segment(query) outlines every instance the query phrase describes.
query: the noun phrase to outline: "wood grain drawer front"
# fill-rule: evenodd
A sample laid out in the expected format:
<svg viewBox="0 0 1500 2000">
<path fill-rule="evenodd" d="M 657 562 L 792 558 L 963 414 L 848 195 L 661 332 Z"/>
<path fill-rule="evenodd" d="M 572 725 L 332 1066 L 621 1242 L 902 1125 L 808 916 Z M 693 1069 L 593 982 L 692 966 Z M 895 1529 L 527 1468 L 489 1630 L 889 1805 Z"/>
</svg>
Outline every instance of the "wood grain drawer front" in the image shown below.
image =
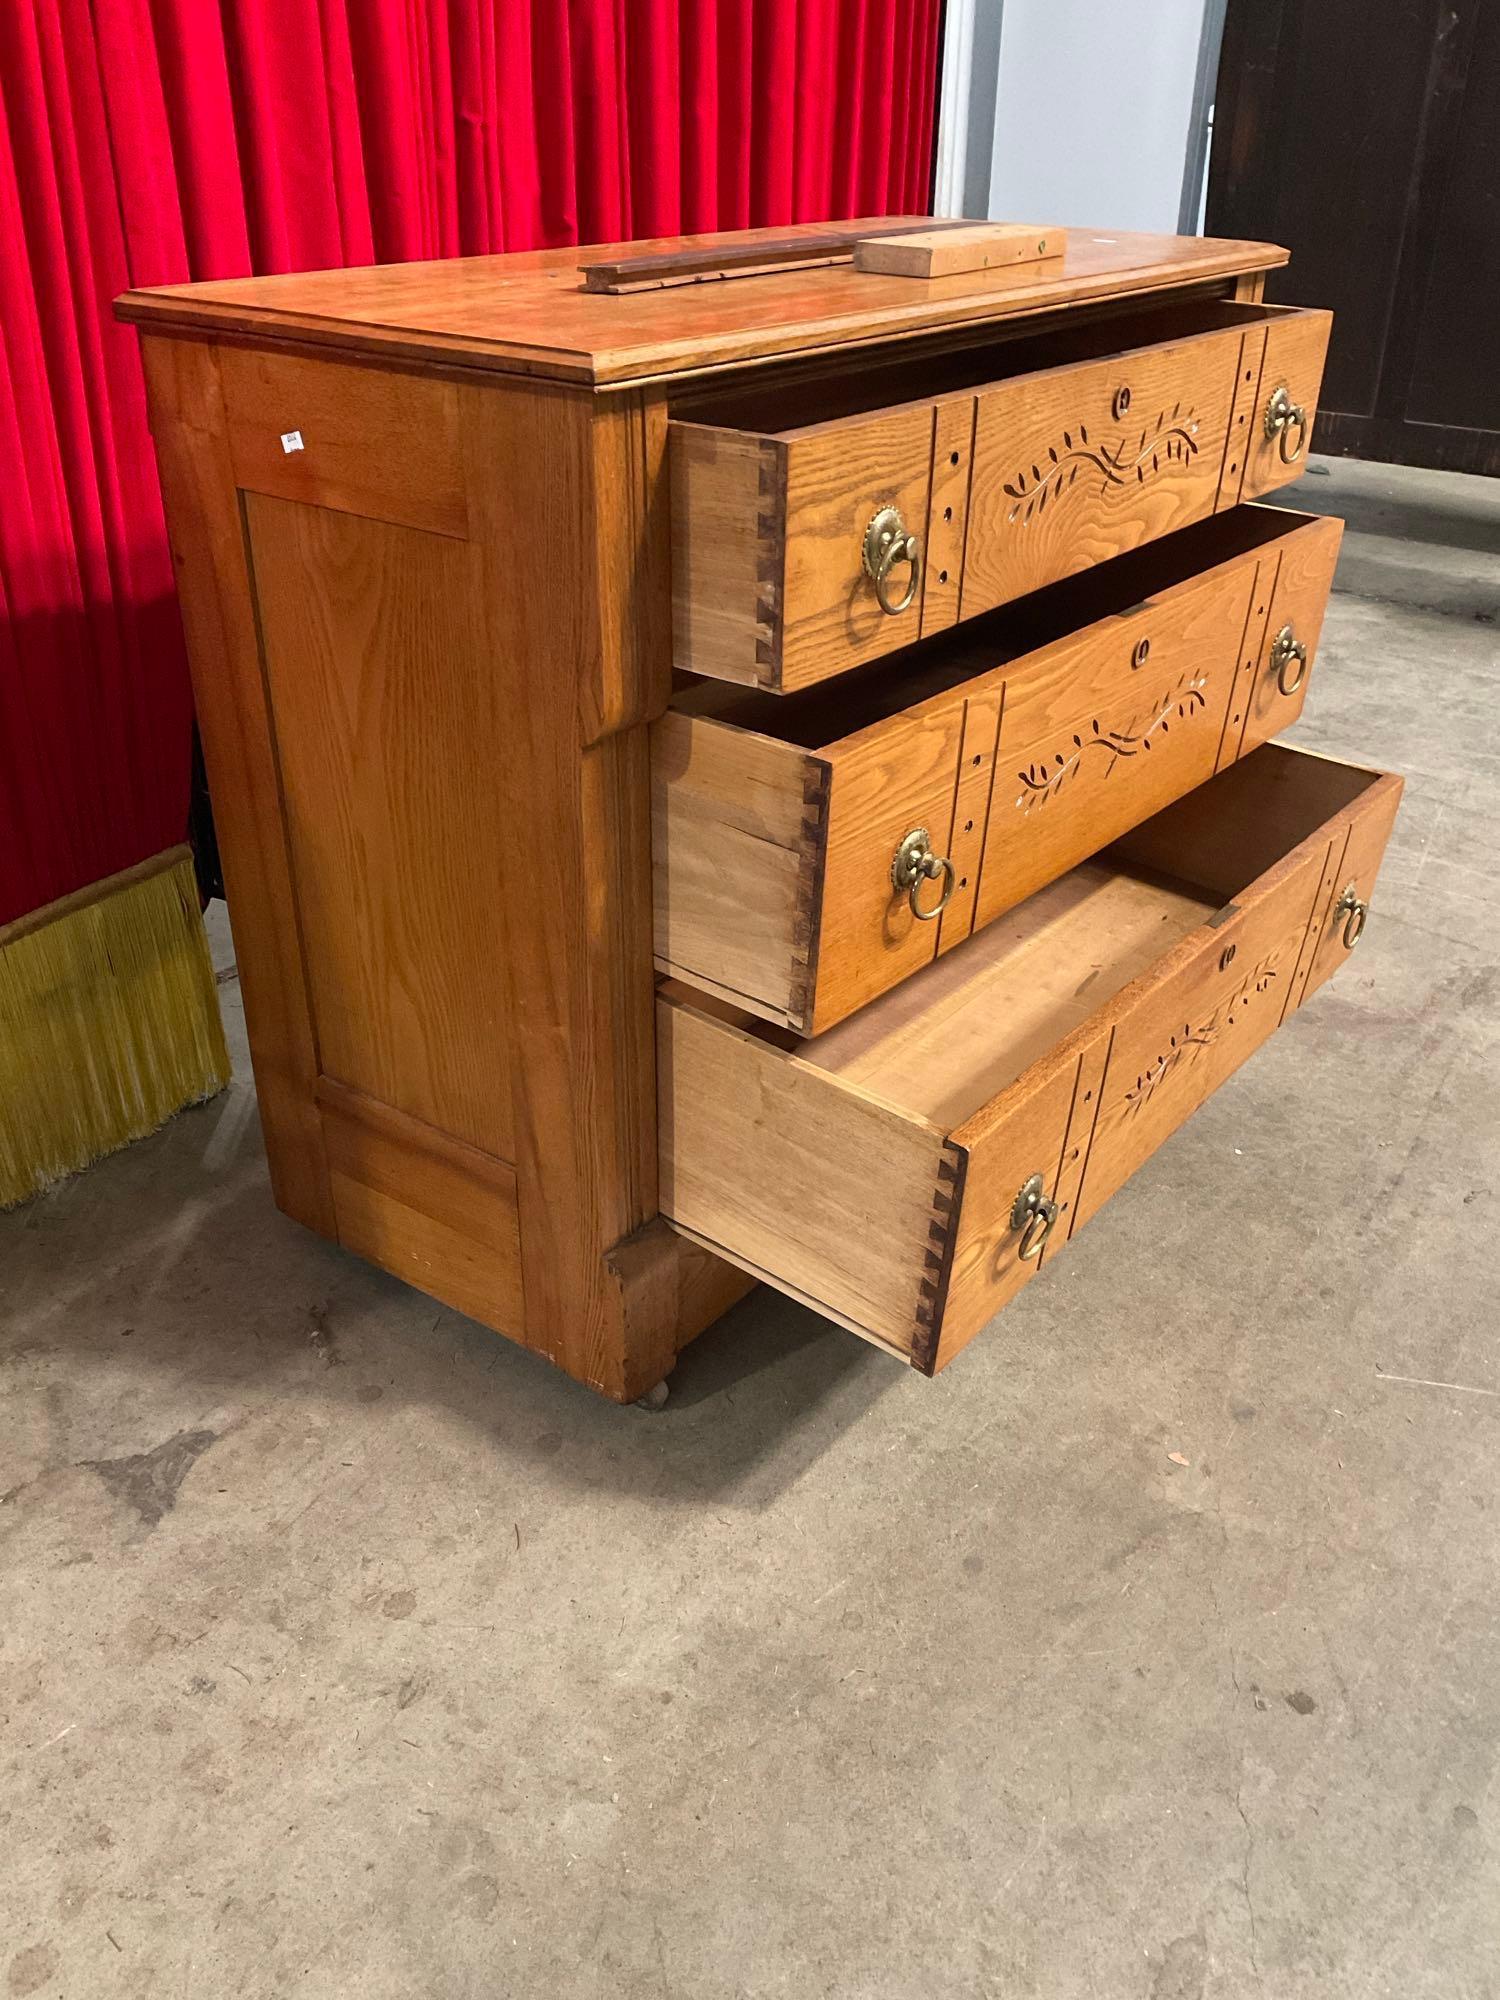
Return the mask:
<svg viewBox="0 0 1500 2000">
<path fill-rule="evenodd" d="M 1290 535 L 1263 559 L 1245 630 L 1239 678 L 1225 723 L 1218 768 L 1290 727 L 1302 711 L 1317 652 L 1343 533 L 1343 521 L 1325 518 L 1311 525 L 1308 532 Z"/>
<path fill-rule="evenodd" d="M 1081 859 L 1213 774 L 1236 678 L 1241 640 L 1263 569 L 1276 563 L 1274 550 L 1170 591 L 1155 601 L 1038 656 L 1008 680 L 975 919 L 979 928 Z"/>
<path fill-rule="evenodd" d="M 1234 330 L 1009 382 L 979 395 L 962 610 L 970 617 L 1212 513 L 1217 505 L 1243 333 Z"/>
<path fill-rule="evenodd" d="M 1110 1030 L 1098 1117 L 1070 1230 L 1090 1218 L 1169 1133 L 1173 1132 L 1357 946 L 1363 919 L 1346 920 L 1337 905 L 1350 870 L 1366 903 L 1400 802 L 1401 779 L 1386 775 L 1364 788 L 1240 895 L 1153 980 L 1121 1006 Z M 1165 856 L 1174 838 L 1204 838 L 1217 803 L 1231 840 L 1241 812 L 1263 810 L 1273 831 L 1292 796 L 1350 768 L 1270 745 L 1257 758 L 1218 779 L 1202 802 L 1190 801 L 1152 828 L 1155 855 Z M 1264 757 L 1280 760 L 1271 769 L 1285 775 L 1283 796 L 1241 782 Z"/>
<path fill-rule="evenodd" d="M 1297 311 L 1266 324 L 1261 317 L 1211 333 L 1006 382 L 978 395 L 961 612 L 968 618 L 1297 477 L 1302 459 L 1252 488 L 1244 484 L 1247 468 L 1267 463 L 1264 451 L 1252 455 L 1245 439 L 1255 430 L 1251 383 L 1260 380 L 1272 342 L 1300 380 L 1321 369 L 1331 315 Z"/>
<path fill-rule="evenodd" d="M 931 395 L 781 427 L 774 393 L 730 403 L 731 423 L 676 418 L 670 426 L 675 664 L 683 670 L 789 693 L 862 665 L 1247 498 L 1247 462 L 1263 489 L 1295 477 L 1306 455 L 1285 466 L 1264 434 L 1263 379 L 1267 369 L 1314 397 L 1329 325 L 1328 314 L 1206 301 L 1180 319 L 1194 330 L 1177 339 L 1142 340 L 1060 366 L 1036 365 L 1047 343 L 1020 343 L 1006 380 L 965 382 L 986 360 L 931 365 Z M 881 593 L 864 560 L 866 530 L 886 511 L 920 551 L 920 566 L 897 560 Z M 889 361 L 870 370 L 876 392 L 922 380 L 921 365 L 898 371 Z M 1105 325 L 1065 335 L 1063 351 L 1111 346 Z M 861 374 L 821 387 L 825 403 L 860 397 Z M 800 417 L 817 407 L 817 392 L 805 385 L 788 395 L 787 412 Z"/>
<path fill-rule="evenodd" d="M 1312 445 L 1313 429 L 1332 319 L 1324 310 L 1283 310 L 1272 317 L 1267 327 L 1256 400 L 1248 426 L 1247 460 L 1240 496 L 1247 501 L 1286 484 L 1301 473 Z M 1280 397 L 1294 414 L 1289 422 L 1272 430 L 1272 408 Z"/>
<path fill-rule="evenodd" d="M 926 535 L 934 427 L 933 406 L 924 402 L 783 437 L 749 437 L 708 427 L 674 424 L 671 429 L 674 613 L 674 653 L 677 666 L 721 678 L 768 686 L 787 692 L 867 662 L 920 636 L 921 590 L 903 612 L 885 613 L 861 558 L 866 529 L 882 509 L 893 509 L 919 538 Z M 909 566 L 894 572 L 888 596 L 896 603 L 912 579 Z"/>
<path fill-rule="evenodd" d="M 821 1032 L 908 977 L 1291 720 L 1299 708 L 1340 533 L 1338 524 L 1266 509 L 1242 509 L 1132 557 L 1041 606 L 1005 613 L 927 646 L 873 689 L 782 698 L 709 687 L 687 693 L 653 730 L 655 952 L 658 967 L 803 1034 Z M 916 904 L 892 877 L 901 843 L 921 830 L 941 870 L 919 886 Z M 1291 656 L 1279 693 L 1271 637 L 1289 623 L 1307 636 L 1308 654 Z M 1044 636 L 1077 602 L 1100 615 L 1059 640 Z M 924 915 L 947 889 L 950 898 L 938 921 Z"/>
<path fill-rule="evenodd" d="M 1397 805 L 1400 779 L 1266 744 L 1094 860 L 1082 863 L 975 938 L 831 1031 L 802 1041 L 674 980 L 658 994 L 660 1198 L 664 1215 L 696 1240 L 929 1372 L 945 1364 L 1246 1056 L 1357 946 L 1357 927 L 1339 912 L 1345 872 L 1354 870 L 1364 903 Z"/>
</svg>

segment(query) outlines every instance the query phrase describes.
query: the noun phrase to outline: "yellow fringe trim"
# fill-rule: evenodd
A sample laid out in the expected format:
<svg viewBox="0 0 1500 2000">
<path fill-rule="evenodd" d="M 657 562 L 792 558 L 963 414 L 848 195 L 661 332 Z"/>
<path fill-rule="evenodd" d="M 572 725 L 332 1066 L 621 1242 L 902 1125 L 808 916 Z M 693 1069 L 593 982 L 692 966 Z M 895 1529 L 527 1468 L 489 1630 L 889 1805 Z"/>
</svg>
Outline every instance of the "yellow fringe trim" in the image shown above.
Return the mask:
<svg viewBox="0 0 1500 2000">
<path fill-rule="evenodd" d="M 0 1210 L 13 1205 L 157 1128 L 184 1106 L 209 1098 L 228 1084 L 230 1067 L 190 853 L 180 848 L 0 929 Z"/>
</svg>

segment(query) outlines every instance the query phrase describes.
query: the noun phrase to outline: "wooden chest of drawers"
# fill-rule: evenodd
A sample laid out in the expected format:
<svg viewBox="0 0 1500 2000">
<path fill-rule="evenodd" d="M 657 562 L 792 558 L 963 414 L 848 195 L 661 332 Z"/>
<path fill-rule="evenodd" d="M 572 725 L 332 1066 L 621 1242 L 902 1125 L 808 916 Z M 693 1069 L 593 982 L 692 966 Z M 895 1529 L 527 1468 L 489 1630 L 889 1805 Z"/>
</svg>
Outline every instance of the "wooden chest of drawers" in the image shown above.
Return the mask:
<svg viewBox="0 0 1500 2000">
<path fill-rule="evenodd" d="M 1308 691 L 1339 524 L 1248 504 L 1296 475 L 1312 428 L 1329 316 L 1260 302 L 1271 245 L 1074 234 L 1061 261 L 924 281 L 829 265 L 615 294 L 583 288 L 578 250 L 132 292 L 119 309 L 140 327 L 276 1200 L 290 1214 L 622 1400 L 640 1395 L 753 1278 L 769 1280 L 929 1373 L 946 1362 L 1356 945 L 1400 781 L 1275 745 Z"/>
</svg>

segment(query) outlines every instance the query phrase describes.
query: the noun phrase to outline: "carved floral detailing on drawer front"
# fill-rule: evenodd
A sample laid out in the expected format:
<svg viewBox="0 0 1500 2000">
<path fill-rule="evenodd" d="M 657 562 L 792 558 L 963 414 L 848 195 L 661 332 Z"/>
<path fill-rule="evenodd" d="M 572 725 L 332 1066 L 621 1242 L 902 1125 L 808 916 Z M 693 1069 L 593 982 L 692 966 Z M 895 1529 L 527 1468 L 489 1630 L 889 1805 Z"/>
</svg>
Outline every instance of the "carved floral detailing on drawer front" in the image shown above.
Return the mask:
<svg viewBox="0 0 1500 2000">
<path fill-rule="evenodd" d="M 791 694 L 1235 506 L 1246 475 L 1252 408 L 1273 324 L 1282 374 L 1311 381 L 1327 335 L 1327 316 L 1206 299 L 1076 331 L 1059 366 L 1056 345 L 1039 337 L 913 362 L 879 361 L 836 382 L 823 375 L 682 405 L 670 424 L 675 665 L 683 670 Z M 1277 459 L 1281 483 L 1301 469 Z"/>
<path fill-rule="evenodd" d="M 1186 465 L 1199 454 L 1199 423 L 1191 408 L 1184 411 L 1180 401 L 1158 415 L 1154 429 L 1142 429 L 1133 449 L 1123 433 L 1112 442 L 1092 443 L 1085 422 L 1078 422 L 1076 440 L 1071 430 L 1062 432 L 1062 450 L 1051 444 L 1045 466 L 1034 464 L 1002 484 L 1002 491 L 1014 501 L 1006 520 L 1024 525 L 1044 514 L 1049 498 L 1058 501 L 1090 467 L 1099 475 L 1098 496 L 1103 496 L 1111 486 L 1127 487 L 1132 479 L 1139 485 L 1176 464 Z"/>
<path fill-rule="evenodd" d="M 1232 504 L 1237 494 L 1221 494 L 1221 476 L 1243 336 L 1238 329 L 1216 338 L 1170 344 L 992 388 L 979 396 L 962 605 L 965 617 L 983 612 L 1203 519 Z"/>
<path fill-rule="evenodd" d="M 1082 768 L 1092 750 L 1103 754 L 1095 763 L 1103 777 L 1109 777 L 1121 760 L 1150 751 L 1153 741 L 1167 737 L 1173 719 L 1186 722 L 1205 710 L 1208 675 L 1199 673 L 1183 675 L 1153 709 L 1147 709 L 1119 728 L 1102 726 L 1097 717 L 1090 720 L 1087 731 L 1073 733 L 1071 751 L 1057 751 L 1049 762 L 1033 762 L 1017 774 L 1021 787 L 1014 804 L 1025 814 L 1057 797 L 1070 777 Z"/>
<path fill-rule="evenodd" d="M 1313 637 L 1338 535 L 1333 523 L 1244 508 L 1125 558 L 1091 581 L 998 617 L 982 649 L 959 633 L 928 645 L 909 667 L 835 697 L 818 690 L 791 700 L 708 687 L 683 694 L 654 730 L 656 964 L 801 1033 L 820 1032 L 914 973 L 1240 755 L 1243 740 L 1294 719 L 1306 680 L 1247 731 L 1246 705 L 1268 670 L 1255 630 L 1291 611 Z M 916 907 L 899 857 L 920 848 L 925 860 Z M 973 673 L 992 643 L 998 665 Z"/>
<path fill-rule="evenodd" d="M 1147 1104 L 1158 1087 L 1180 1066 L 1190 1062 L 1198 1051 L 1212 1047 L 1237 1026 L 1256 999 L 1271 993 L 1282 976 L 1283 947 L 1279 946 L 1263 957 L 1241 982 L 1227 1002 L 1220 1002 L 1206 1017 L 1172 1032 L 1153 1062 L 1125 1092 L 1122 1100 L 1124 1116 L 1132 1116 Z"/>
</svg>

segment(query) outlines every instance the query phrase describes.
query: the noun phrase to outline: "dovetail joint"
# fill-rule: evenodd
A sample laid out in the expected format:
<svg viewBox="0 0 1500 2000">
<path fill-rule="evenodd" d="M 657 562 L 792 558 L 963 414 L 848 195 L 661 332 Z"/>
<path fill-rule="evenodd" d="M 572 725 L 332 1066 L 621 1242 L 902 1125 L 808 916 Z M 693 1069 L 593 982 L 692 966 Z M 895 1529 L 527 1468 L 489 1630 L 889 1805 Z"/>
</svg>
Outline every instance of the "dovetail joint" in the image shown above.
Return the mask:
<svg viewBox="0 0 1500 2000">
<path fill-rule="evenodd" d="M 796 906 L 793 913 L 791 1015 L 803 1032 L 811 1031 L 814 1010 L 827 847 L 826 833 L 832 772 L 828 764 L 809 759 L 804 768 L 803 804 Z"/>
<path fill-rule="evenodd" d="M 938 1163 L 929 1228 L 929 1245 L 923 1253 L 924 1275 L 918 1280 L 912 1358 L 913 1365 L 924 1372 L 933 1373 L 951 1279 L 968 1159 L 967 1152 L 946 1140 Z"/>
</svg>

